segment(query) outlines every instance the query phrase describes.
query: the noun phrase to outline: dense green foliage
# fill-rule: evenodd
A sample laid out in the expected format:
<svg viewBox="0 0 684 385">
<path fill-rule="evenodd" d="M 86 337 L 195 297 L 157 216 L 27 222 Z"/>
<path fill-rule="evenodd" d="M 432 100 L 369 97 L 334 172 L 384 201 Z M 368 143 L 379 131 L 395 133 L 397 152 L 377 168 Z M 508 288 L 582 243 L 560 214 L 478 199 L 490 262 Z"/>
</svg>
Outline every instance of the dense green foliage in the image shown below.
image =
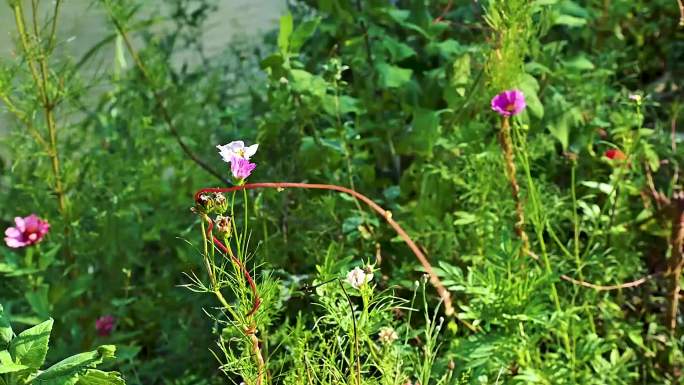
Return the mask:
<svg viewBox="0 0 684 385">
<path fill-rule="evenodd" d="M 16 40 L 15 58 L 0 61 L 0 98 L 8 123 L 0 143 L 0 220 L 9 227 L 14 217 L 35 213 L 52 224 L 44 241 L 22 249 L 0 247 L 0 385 L 6 366 L 23 364 L 3 351 L 15 333 L 5 328 L 7 316 L 21 336 L 55 318 L 46 361 L 49 365 L 79 351 L 118 348 L 110 363 L 129 384 L 211 384 L 215 383 L 330 384 L 680 384 L 684 369 L 684 311 L 677 308 L 684 249 L 684 197 L 680 175 L 684 159 L 681 112 L 684 81 L 684 33 L 676 0 L 487 0 L 323 0 L 295 1 L 265 41 L 236 44 L 215 55 L 207 55 L 201 37 L 216 0 L 165 0 L 169 14 L 158 14 L 156 2 L 103 0 L 92 2 L 105 15 L 111 33 L 81 57 L 66 57 L 59 22 L 59 3 L 10 0 L 1 10 L 16 15 L 16 24 L 1 28 Z M 218 209 L 192 201 L 195 190 L 230 184 L 230 171 L 214 147 L 235 140 L 260 144 L 250 182 L 327 183 L 350 187 L 381 204 L 421 248 L 450 294 L 456 313 L 449 314 L 412 252 L 382 217 L 347 195 L 304 189 L 273 189 L 227 194 L 229 205 Z M 522 114 L 503 119 L 489 107 L 493 95 L 511 88 L 522 90 L 528 103 Z M 206 223 L 218 213 L 231 216 L 234 231 L 222 241 L 237 252 L 234 260 L 206 239 Z M 373 279 L 357 288 L 345 281 L 348 271 L 373 264 Z M 255 280 L 261 306 L 251 315 L 255 298 L 242 267 L 243 262 Z M 106 314 L 116 318 L 114 331 L 104 333 L 95 322 Z M 115 375 L 91 383 L 118 383 Z M 105 373 L 84 368 L 80 377 Z M 73 376 L 55 384 L 85 382 Z M 511 176 L 507 150 L 516 168 Z"/>
</svg>

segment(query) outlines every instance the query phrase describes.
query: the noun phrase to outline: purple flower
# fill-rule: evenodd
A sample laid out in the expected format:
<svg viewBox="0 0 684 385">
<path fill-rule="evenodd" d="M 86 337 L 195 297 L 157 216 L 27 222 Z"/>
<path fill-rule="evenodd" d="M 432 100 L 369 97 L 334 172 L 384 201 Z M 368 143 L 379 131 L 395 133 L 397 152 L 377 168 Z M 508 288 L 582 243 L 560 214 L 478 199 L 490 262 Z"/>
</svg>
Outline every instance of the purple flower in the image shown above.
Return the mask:
<svg viewBox="0 0 684 385">
<path fill-rule="evenodd" d="M 508 117 L 520 113 L 526 106 L 524 94 L 520 91 L 515 89 L 513 90 L 503 91 L 494 97 L 491 101 L 491 108 L 502 116 Z"/>
<path fill-rule="evenodd" d="M 245 179 L 250 176 L 252 171 L 256 168 L 256 164 L 252 163 L 248 160 L 243 158 L 234 157 L 231 162 L 231 171 L 234 178 L 240 181 Z"/>
<path fill-rule="evenodd" d="M 34 214 L 24 217 L 15 217 L 15 227 L 10 227 L 5 230 L 5 241 L 8 247 L 15 248 L 20 248 L 32 245 L 40 242 L 49 231 L 50 226 L 47 222 L 42 220 Z"/>
<path fill-rule="evenodd" d="M 105 337 L 110 335 L 113 330 L 116 323 L 116 318 L 111 315 L 106 315 L 97 319 L 95 323 L 95 327 L 99 336 Z"/>
</svg>

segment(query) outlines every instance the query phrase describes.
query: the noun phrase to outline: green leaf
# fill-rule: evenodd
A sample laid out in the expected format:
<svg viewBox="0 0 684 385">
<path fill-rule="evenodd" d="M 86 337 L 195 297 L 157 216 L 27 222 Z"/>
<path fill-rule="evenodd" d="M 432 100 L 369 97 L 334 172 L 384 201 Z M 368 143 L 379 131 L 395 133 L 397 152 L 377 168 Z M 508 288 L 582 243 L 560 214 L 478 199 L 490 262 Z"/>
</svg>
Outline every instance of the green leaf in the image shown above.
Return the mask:
<svg viewBox="0 0 684 385">
<path fill-rule="evenodd" d="M 26 292 L 25 296 L 32 309 L 40 318 L 44 319 L 49 317 L 50 309 L 50 305 L 48 297 L 48 293 L 49 287 L 47 284 L 42 284 L 34 290 Z"/>
<path fill-rule="evenodd" d="M 388 51 L 393 62 L 397 62 L 401 61 L 405 59 L 416 55 L 416 51 L 411 47 L 404 43 L 394 38 L 388 36 L 381 41 L 381 45 Z"/>
<path fill-rule="evenodd" d="M 43 372 L 34 379 L 33 384 L 38 385 L 69 384 L 75 384 L 78 379 L 78 375 L 82 373 L 86 369 L 92 368 L 101 363 L 106 359 L 113 358 L 116 348 L 112 345 L 104 345 L 99 347 L 94 351 L 78 354 L 63 360 L 57 363 Z"/>
<path fill-rule="evenodd" d="M 315 32 L 317 28 L 320 23 L 320 18 L 315 18 L 315 19 L 306 21 L 297 26 L 297 27 L 292 34 L 289 45 L 290 45 L 289 51 L 294 53 L 298 52 L 303 45 Z"/>
<path fill-rule="evenodd" d="M 527 107 L 532 115 L 538 118 L 542 118 L 544 114 L 544 108 L 537 94 L 539 89 L 539 85 L 536 79 L 532 76 L 528 74 L 523 74 L 520 78 L 518 86 L 523 93 L 524 94 Z"/>
<path fill-rule="evenodd" d="M 292 34 L 293 30 L 293 19 L 292 14 L 288 12 L 280 18 L 280 29 L 277 41 L 278 47 L 282 54 L 284 55 L 289 52 L 290 44 L 290 38 Z"/>
<path fill-rule="evenodd" d="M 433 147 L 440 136 L 440 126 L 439 111 L 417 108 L 413 114 L 413 119 L 409 131 L 404 134 L 397 143 L 397 151 L 403 154 L 419 154 L 425 156 L 431 156 Z"/>
<path fill-rule="evenodd" d="M 580 55 L 564 62 L 564 67 L 577 70 L 591 70 L 595 69 L 595 65 L 584 56 Z"/>
<path fill-rule="evenodd" d="M 379 63 L 376 68 L 380 76 L 380 81 L 381 85 L 385 88 L 397 88 L 401 87 L 410 81 L 412 74 L 412 70 L 403 68 L 385 63 Z"/>
<path fill-rule="evenodd" d="M 106 372 L 94 369 L 88 369 L 84 375 L 79 376 L 78 380 L 77 385 L 125 385 L 125 381 L 123 380 L 118 372 Z"/>
<path fill-rule="evenodd" d="M 554 20 L 554 25 L 562 25 L 570 27 L 580 27 L 586 25 L 587 21 L 582 18 L 569 15 L 560 15 Z"/>
<path fill-rule="evenodd" d="M 33 368 L 40 368 L 44 361 L 47 352 L 50 335 L 53 324 L 53 319 L 50 319 L 24 331 L 10 342 L 9 351 L 13 358 L 14 362 Z"/>
<path fill-rule="evenodd" d="M 457 41 L 452 39 L 449 39 L 444 41 L 438 42 L 432 42 L 428 44 L 426 48 L 427 52 L 433 55 L 439 55 L 446 59 L 450 59 L 457 55 L 461 55 L 466 52 L 466 48 Z"/>
<path fill-rule="evenodd" d="M 4 351 L 0 351 L 0 374 L 16 372 L 23 370 L 28 369 L 28 367 L 24 365 L 20 365 L 15 363 L 12 359 L 11 354 L 6 350 L 2 350 Z"/>
<path fill-rule="evenodd" d="M 454 220 L 453 225 L 458 226 L 468 225 L 477 222 L 478 219 L 476 215 L 467 212 L 461 211 L 457 211 L 453 214 L 458 218 Z"/>
<path fill-rule="evenodd" d="M 14 334 L 12 329 L 8 318 L 4 311 L 2 305 L 0 305 L 0 348 L 6 348 L 9 344 Z"/>
<path fill-rule="evenodd" d="M 347 95 L 341 95 L 338 97 L 335 95 L 329 95 L 325 94 L 322 101 L 325 112 L 331 115 L 352 113 L 356 113 L 360 112 L 358 100 L 354 98 Z"/>
<path fill-rule="evenodd" d="M 466 92 L 467 87 L 471 80 L 471 59 L 470 55 L 466 54 L 458 57 L 453 61 L 450 73 L 448 87 L 445 87 L 443 95 L 450 108 L 453 108 L 461 104 Z"/>
<path fill-rule="evenodd" d="M 327 84 L 324 79 L 317 75 L 314 75 L 304 70 L 295 69 L 290 71 L 292 89 L 302 93 L 309 93 L 322 98 L 326 92 Z"/>
</svg>

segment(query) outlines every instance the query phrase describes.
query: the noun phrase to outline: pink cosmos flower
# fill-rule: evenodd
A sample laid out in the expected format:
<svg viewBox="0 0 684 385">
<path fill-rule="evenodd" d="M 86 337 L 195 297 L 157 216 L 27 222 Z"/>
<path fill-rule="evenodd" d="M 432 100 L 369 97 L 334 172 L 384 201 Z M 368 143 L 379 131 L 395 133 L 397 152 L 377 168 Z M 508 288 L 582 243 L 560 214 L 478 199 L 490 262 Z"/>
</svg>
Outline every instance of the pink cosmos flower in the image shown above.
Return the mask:
<svg viewBox="0 0 684 385">
<path fill-rule="evenodd" d="M 250 176 L 252 171 L 256 168 L 256 164 L 249 161 L 249 160 L 242 158 L 234 157 L 231 162 L 231 171 L 234 178 L 240 181 L 245 179 Z"/>
<path fill-rule="evenodd" d="M 15 248 L 21 248 L 35 244 L 41 241 L 48 232 L 50 227 L 47 221 L 42 220 L 34 214 L 24 217 L 15 217 L 15 227 L 10 227 L 5 230 L 5 241 L 8 247 Z"/>
<path fill-rule="evenodd" d="M 111 315 L 106 315 L 97 319 L 95 323 L 96 330 L 98 335 L 104 337 L 109 336 L 112 332 L 116 323 L 116 318 Z"/>
<path fill-rule="evenodd" d="M 502 116 L 508 117 L 514 115 L 519 114 L 526 106 L 524 94 L 518 90 L 515 89 L 504 91 L 495 96 L 491 101 L 491 108 Z"/>
</svg>

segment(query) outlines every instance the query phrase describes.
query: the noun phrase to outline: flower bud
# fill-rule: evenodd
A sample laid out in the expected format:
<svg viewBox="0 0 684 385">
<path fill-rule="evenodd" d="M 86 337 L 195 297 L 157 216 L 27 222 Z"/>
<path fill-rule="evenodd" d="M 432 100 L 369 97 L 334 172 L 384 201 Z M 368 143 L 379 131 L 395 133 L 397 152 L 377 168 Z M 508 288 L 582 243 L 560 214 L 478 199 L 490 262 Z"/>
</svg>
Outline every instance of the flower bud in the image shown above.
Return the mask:
<svg viewBox="0 0 684 385">
<path fill-rule="evenodd" d="M 209 212 L 214 206 L 214 201 L 211 195 L 202 193 L 204 194 L 200 194 L 197 200 L 196 205 L 198 211 L 203 212 Z"/>
<path fill-rule="evenodd" d="M 232 229 L 231 220 L 231 218 L 227 216 L 217 215 L 215 219 L 215 220 L 217 231 L 225 237 L 230 237 Z"/>
<path fill-rule="evenodd" d="M 380 343 L 385 344 L 387 345 L 392 343 L 398 339 L 398 335 L 394 329 L 390 327 L 385 327 L 381 328 L 378 335 L 378 339 Z"/>
<path fill-rule="evenodd" d="M 220 192 L 216 192 L 218 193 L 214 193 L 213 198 L 216 208 L 217 212 L 221 213 L 225 213 L 228 209 L 228 205 L 227 200 L 224 194 Z"/>
</svg>

